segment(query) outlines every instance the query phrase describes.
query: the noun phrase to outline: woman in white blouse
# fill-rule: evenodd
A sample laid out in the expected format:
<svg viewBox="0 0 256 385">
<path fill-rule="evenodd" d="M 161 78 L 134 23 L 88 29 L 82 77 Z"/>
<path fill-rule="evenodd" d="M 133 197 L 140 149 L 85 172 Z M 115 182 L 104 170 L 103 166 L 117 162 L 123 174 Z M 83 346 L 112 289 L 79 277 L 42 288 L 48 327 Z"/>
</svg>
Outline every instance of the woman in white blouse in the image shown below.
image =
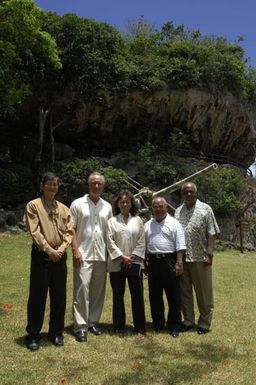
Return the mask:
<svg viewBox="0 0 256 385">
<path fill-rule="evenodd" d="M 143 222 L 140 217 L 136 215 L 136 206 L 134 196 L 127 190 L 123 190 L 117 196 L 114 203 L 114 216 L 108 220 L 107 243 L 109 256 L 108 265 L 108 270 L 110 273 L 110 281 L 113 293 L 113 322 L 114 332 L 123 332 L 125 327 L 125 309 L 124 298 L 126 279 L 127 277 L 131 297 L 133 321 L 135 332 L 139 338 L 143 338 L 145 334 L 145 313 L 143 291 L 143 273 L 145 254 L 145 238 Z M 138 274 L 133 275 L 129 274 L 133 270 L 139 270 Z M 135 269 L 139 267 L 142 269 Z"/>
</svg>

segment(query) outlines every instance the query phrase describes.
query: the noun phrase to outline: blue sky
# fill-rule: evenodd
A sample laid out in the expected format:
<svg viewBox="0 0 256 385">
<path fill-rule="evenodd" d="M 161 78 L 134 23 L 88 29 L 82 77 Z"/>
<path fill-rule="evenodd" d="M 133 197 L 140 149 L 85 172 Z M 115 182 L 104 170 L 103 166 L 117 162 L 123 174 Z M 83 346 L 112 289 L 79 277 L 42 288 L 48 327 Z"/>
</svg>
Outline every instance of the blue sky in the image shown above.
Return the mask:
<svg viewBox="0 0 256 385">
<path fill-rule="evenodd" d="M 242 36 L 245 40 L 239 44 L 245 49 L 245 56 L 249 58 L 252 65 L 256 68 L 256 0 L 147 0 L 41 0 L 35 0 L 35 3 L 46 11 L 54 11 L 60 15 L 67 13 L 74 13 L 82 17 L 94 19 L 98 21 L 103 21 L 115 26 L 124 31 L 128 21 L 135 21 L 143 15 L 144 20 L 155 25 L 156 28 L 160 28 L 162 24 L 170 20 L 174 22 L 175 26 L 179 24 L 183 24 L 189 29 L 199 29 L 203 35 L 212 35 L 223 36 L 232 42 L 236 41 L 238 36 Z"/>
</svg>

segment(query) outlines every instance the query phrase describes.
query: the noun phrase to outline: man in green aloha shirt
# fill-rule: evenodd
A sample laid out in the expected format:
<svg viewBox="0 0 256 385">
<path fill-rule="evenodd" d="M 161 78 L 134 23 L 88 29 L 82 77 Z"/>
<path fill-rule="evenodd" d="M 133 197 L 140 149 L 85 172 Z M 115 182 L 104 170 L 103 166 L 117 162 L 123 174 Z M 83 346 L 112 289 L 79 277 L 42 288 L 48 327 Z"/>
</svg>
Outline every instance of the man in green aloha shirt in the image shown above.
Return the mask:
<svg viewBox="0 0 256 385">
<path fill-rule="evenodd" d="M 193 287 L 195 292 L 199 313 L 199 317 L 197 327 L 198 334 L 204 334 L 208 332 L 211 324 L 213 309 L 212 265 L 214 245 L 216 236 L 220 231 L 211 207 L 197 198 L 197 186 L 191 182 L 187 182 L 181 187 L 181 192 L 185 202 L 175 210 L 175 219 L 176 217 L 184 228 L 187 248 L 185 256 L 184 271 L 181 280 L 181 294 L 182 310 L 184 319 L 181 331 L 186 332 L 195 327 L 195 317 L 193 297 Z"/>
</svg>

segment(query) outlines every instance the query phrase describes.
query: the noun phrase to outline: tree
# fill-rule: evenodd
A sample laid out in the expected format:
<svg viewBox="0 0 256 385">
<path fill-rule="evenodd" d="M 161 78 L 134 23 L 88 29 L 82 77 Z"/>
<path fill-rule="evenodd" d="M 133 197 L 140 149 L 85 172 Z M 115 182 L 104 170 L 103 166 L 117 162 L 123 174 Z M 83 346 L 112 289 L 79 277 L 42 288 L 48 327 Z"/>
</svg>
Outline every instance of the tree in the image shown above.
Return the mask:
<svg viewBox="0 0 256 385">
<path fill-rule="evenodd" d="M 155 24 L 152 24 L 144 20 L 144 16 L 141 16 L 138 20 L 134 21 L 130 21 L 130 20 L 126 23 L 127 37 L 133 39 L 139 36 L 149 36 L 153 35 L 156 31 L 156 29 Z"/>
<path fill-rule="evenodd" d="M 42 29 L 42 23 L 46 13 L 35 5 L 32 0 L 7 0 L 0 3 L 0 60 L 1 64 L 0 79 L 0 117 L 6 121 L 9 127 L 14 127 L 15 131 L 11 133 L 12 138 L 14 135 L 20 139 L 20 148 L 22 148 L 23 139 L 25 135 L 24 131 L 19 136 L 19 119 L 27 112 L 27 103 L 30 103 L 30 110 L 28 113 L 30 118 L 36 115 L 41 117 L 37 120 L 39 129 L 38 138 L 38 152 L 37 157 L 40 161 L 43 143 L 44 126 L 48 112 L 45 90 L 51 87 L 51 82 L 56 72 L 61 69 L 61 64 L 57 47 L 54 39 L 47 32 Z M 32 110 L 34 107 L 38 113 Z M 12 124 L 15 120 L 17 124 Z"/>
<path fill-rule="evenodd" d="M 47 71 L 54 69 L 60 69 L 61 65 L 56 44 L 54 40 L 48 33 L 42 30 L 41 25 L 44 13 L 40 8 L 36 7 L 32 0 L 5 0 L 0 5 L 0 60 L 1 64 L 0 81 L 1 89 L 0 100 L 1 106 L 0 115 L 13 114 L 18 106 L 19 106 L 26 100 L 27 96 L 32 94 L 33 90 L 40 80 L 44 79 Z"/>
</svg>

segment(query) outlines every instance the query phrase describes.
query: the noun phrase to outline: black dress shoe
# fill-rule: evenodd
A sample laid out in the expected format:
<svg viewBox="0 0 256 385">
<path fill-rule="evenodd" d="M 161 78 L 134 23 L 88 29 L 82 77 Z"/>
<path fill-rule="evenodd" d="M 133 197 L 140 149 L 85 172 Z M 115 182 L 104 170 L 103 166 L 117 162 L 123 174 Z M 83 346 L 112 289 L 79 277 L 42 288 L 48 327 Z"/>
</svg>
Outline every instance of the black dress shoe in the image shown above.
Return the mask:
<svg viewBox="0 0 256 385">
<path fill-rule="evenodd" d="M 60 335 L 57 335 L 53 336 L 49 336 L 49 340 L 56 346 L 59 347 L 64 345 L 63 337 Z"/>
<path fill-rule="evenodd" d="M 182 324 L 179 330 L 179 331 L 183 333 L 183 332 L 187 332 L 193 330 L 195 326 L 196 325 L 190 325 Z"/>
<path fill-rule="evenodd" d="M 101 330 L 98 326 L 94 325 L 93 325 L 89 327 L 89 331 L 95 335 L 98 336 L 102 334 Z"/>
<path fill-rule="evenodd" d="M 201 335 L 205 334 L 209 332 L 209 331 L 210 330 L 203 327 L 199 327 L 198 325 L 197 329 L 197 333 L 200 335 Z"/>
<path fill-rule="evenodd" d="M 164 325 L 158 324 L 153 324 L 153 329 L 155 332 L 159 332 L 164 329 Z"/>
<path fill-rule="evenodd" d="M 86 342 L 87 340 L 87 335 L 86 331 L 82 330 L 80 330 L 75 333 L 76 341 L 80 342 L 83 343 L 81 342 Z"/>
<path fill-rule="evenodd" d="M 26 335 L 26 346 L 29 350 L 33 351 L 37 351 L 39 348 L 38 338 L 36 338 L 32 336 L 28 335 L 27 337 Z"/>
<path fill-rule="evenodd" d="M 171 329 L 170 331 L 170 335 L 175 338 L 176 337 L 180 336 L 179 335 L 179 330 L 177 329 Z"/>
</svg>

